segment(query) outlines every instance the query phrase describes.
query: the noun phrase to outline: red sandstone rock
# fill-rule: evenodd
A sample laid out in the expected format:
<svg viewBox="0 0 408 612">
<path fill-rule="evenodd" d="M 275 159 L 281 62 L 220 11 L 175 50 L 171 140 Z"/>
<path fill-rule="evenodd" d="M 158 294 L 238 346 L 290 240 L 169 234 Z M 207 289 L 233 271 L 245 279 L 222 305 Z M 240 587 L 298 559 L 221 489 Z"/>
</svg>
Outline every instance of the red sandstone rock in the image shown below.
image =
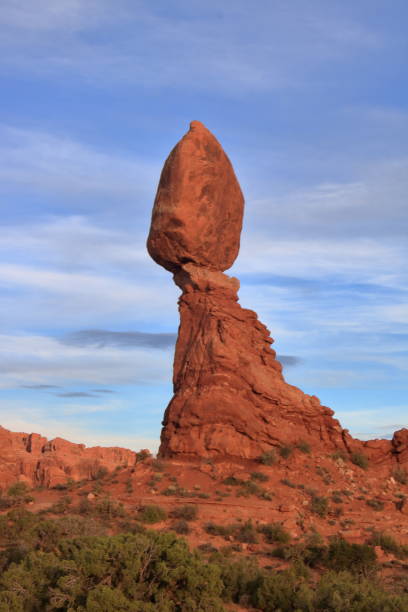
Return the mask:
<svg viewBox="0 0 408 612">
<path fill-rule="evenodd" d="M 161 176 L 153 210 L 151 227 L 147 244 L 149 253 L 156 262 L 171 271 L 177 270 L 182 264 L 190 262 L 216 270 L 225 270 L 232 265 L 238 254 L 244 202 L 242 194 L 231 164 L 219 143 L 203 124 L 197 121 L 192 121 L 189 131 L 175 147 L 166 161 Z"/>
<path fill-rule="evenodd" d="M 393 438 L 391 442 L 392 443 L 393 451 L 398 458 L 398 463 L 408 463 L 408 429 L 402 429 L 395 432 Z"/>
<path fill-rule="evenodd" d="M 274 351 L 270 347 L 272 340 L 266 327 L 258 321 L 256 314 L 239 306 L 236 293 L 238 282 L 219 272 L 212 272 L 187 263 L 175 276 L 175 281 L 184 290 L 179 303 L 181 319 L 174 364 L 174 385 L 175 395 L 166 412 L 160 453 L 165 456 L 177 454 L 205 456 L 218 454 L 252 459 L 282 443 L 295 443 L 302 438 L 330 449 L 353 443 L 352 439 L 332 417 L 333 411 L 320 405 L 319 399 L 304 394 L 298 389 L 285 382 Z"/>
<path fill-rule="evenodd" d="M 193 121 L 190 131 L 173 150 L 165 164 L 157 191 L 147 249 L 155 261 L 174 273 L 174 280 L 182 290 L 179 306 L 181 320 L 174 362 L 174 396 L 166 410 L 159 454 L 164 457 L 206 457 L 211 456 L 253 459 L 276 446 L 305 440 L 315 449 L 327 452 L 340 449 L 347 453 L 365 451 L 373 463 L 381 465 L 398 461 L 407 461 L 407 431 L 398 432 L 392 443 L 383 440 L 366 443 L 353 439 L 333 416 L 333 411 L 321 405 L 319 400 L 286 383 L 282 374 L 282 368 L 270 346 L 273 341 L 267 329 L 257 318 L 255 312 L 239 307 L 237 293 L 239 282 L 221 272 L 231 265 L 238 253 L 243 203 L 241 192 L 230 163 L 213 135 L 201 124 Z"/>
<path fill-rule="evenodd" d="M 75 480 L 89 479 L 95 476 L 102 467 L 111 470 L 118 466 L 133 466 L 136 462 L 136 453 L 130 450 L 117 447 L 95 447 L 87 448 L 82 444 L 77 444 L 58 438 L 49 441 L 38 434 L 14 433 L 7 430 L 0 426 L 0 486 L 6 486 L 18 480 L 22 480 L 33 486 L 42 486 L 51 487 L 65 482 L 70 478 Z"/>
</svg>

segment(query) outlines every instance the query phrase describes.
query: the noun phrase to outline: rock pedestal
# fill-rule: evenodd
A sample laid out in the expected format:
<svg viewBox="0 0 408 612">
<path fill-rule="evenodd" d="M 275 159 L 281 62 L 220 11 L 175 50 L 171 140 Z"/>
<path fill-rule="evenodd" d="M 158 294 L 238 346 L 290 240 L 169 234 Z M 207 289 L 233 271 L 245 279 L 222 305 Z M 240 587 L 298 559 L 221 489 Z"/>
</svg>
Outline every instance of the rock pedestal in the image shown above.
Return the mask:
<svg viewBox="0 0 408 612">
<path fill-rule="evenodd" d="M 267 329 L 258 319 L 253 311 L 241 308 L 237 300 L 238 281 L 220 272 L 210 271 L 188 263 L 173 277 L 183 292 L 179 302 L 181 322 L 176 348 L 174 367 L 174 396 L 166 411 L 160 451 L 161 456 L 188 455 L 205 456 L 222 455 L 246 458 L 255 458 L 272 447 L 284 443 L 292 443 L 302 439 L 318 439 L 329 448 L 343 445 L 349 436 L 332 417 L 333 411 L 321 406 L 318 399 L 304 394 L 298 389 L 286 383 L 282 375 L 282 367 L 270 345 L 273 341 Z"/>
</svg>

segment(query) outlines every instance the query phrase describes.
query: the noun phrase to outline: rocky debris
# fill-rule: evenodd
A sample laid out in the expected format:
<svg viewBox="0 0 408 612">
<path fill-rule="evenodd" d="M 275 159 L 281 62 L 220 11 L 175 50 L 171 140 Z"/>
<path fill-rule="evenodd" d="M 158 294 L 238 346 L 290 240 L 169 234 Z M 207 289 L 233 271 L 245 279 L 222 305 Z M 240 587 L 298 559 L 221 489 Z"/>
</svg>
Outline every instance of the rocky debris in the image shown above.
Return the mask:
<svg viewBox="0 0 408 612">
<path fill-rule="evenodd" d="M 156 262 L 173 272 L 175 283 L 183 290 L 179 300 L 180 324 L 174 362 L 174 396 L 166 410 L 159 453 L 163 457 L 214 457 L 252 459 L 283 445 L 296 446 L 301 441 L 312 448 L 331 452 L 338 450 L 349 455 L 364 452 L 376 464 L 407 462 L 407 429 L 397 433 L 392 442 L 381 440 L 366 443 L 353 439 L 334 417 L 332 410 L 320 404 L 319 400 L 286 383 L 282 374 L 282 368 L 271 345 L 273 341 L 268 330 L 251 310 L 243 309 L 238 303 L 239 280 L 226 276 L 222 271 L 230 267 L 238 253 L 243 205 L 242 194 L 230 163 L 217 140 L 200 122 L 193 122 L 189 131 L 176 146 L 165 163 L 160 180 L 154 205 L 148 244 L 149 253 Z"/>
<path fill-rule="evenodd" d="M 136 453 L 130 450 L 117 447 L 94 447 L 88 448 L 83 444 L 75 444 L 61 438 L 50 440 L 35 433 L 30 434 L 11 432 L 0 426 L 0 486 L 6 486 L 17 481 L 22 481 L 31 486 L 39 486 L 52 487 L 56 485 L 66 483 L 68 479 L 78 480 L 96 478 L 101 470 L 114 470 L 117 466 L 128 467 L 135 465 L 137 460 Z"/>
</svg>

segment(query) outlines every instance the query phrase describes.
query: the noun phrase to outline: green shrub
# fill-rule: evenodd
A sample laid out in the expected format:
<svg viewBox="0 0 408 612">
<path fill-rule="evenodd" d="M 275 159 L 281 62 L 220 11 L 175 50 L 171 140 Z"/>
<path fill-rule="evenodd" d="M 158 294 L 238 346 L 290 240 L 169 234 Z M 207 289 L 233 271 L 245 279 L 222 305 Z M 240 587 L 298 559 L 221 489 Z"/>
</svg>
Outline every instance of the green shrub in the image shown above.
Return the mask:
<svg viewBox="0 0 408 612">
<path fill-rule="evenodd" d="M 232 561 L 219 553 L 215 553 L 210 557 L 210 561 L 218 567 L 220 571 L 220 577 L 223 585 L 222 596 L 223 600 L 228 602 L 243 603 L 246 599 L 247 603 L 254 590 L 254 585 L 262 573 L 254 560 L 246 558 L 242 558 Z"/>
<path fill-rule="evenodd" d="M 288 544 L 291 538 L 290 535 L 284 528 L 281 523 L 272 523 L 261 526 L 258 530 L 264 535 L 266 542 L 271 543 L 269 544 L 275 543 Z"/>
<path fill-rule="evenodd" d="M 370 499 L 366 500 L 366 504 L 370 507 L 374 509 L 376 511 L 382 511 L 384 508 L 384 502 L 380 500 L 376 499 L 372 498 L 374 499 Z"/>
<path fill-rule="evenodd" d="M 28 493 L 29 489 L 28 485 L 24 482 L 17 482 L 12 485 L 9 488 L 7 492 L 8 496 L 15 498 L 22 498 Z"/>
<path fill-rule="evenodd" d="M 286 459 L 290 457 L 293 451 L 293 449 L 291 446 L 287 445 L 283 446 L 282 445 L 279 449 L 279 453 L 282 458 Z"/>
<path fill-rule="evenodd" d="M 313 568 L 320 567 L 320 568 L 325 566 L 327 562 L 327 547 L 323 544 L 316 543 L 314 544 L 311 543 L 303 548 L 299 551 L 302 561 L 308 566 Z"/>
<path fill-rule="evenodd" d="M 269 476 L 261 472 L 253 472 L 249 475 L 252 480 L 256 480 L 260 482 L 266 482 L 269 480 Z"/>
<path fill-rule="evenodd" d="M 95 466 L 92 472 L 91 476 L 92 480 L 101 480 L 108 476 L 109 472 L 107 468 L 103 466 Z"/>
<path fill-rule="evenodd" d="M 311 499 L 311 511 L 315 514 L 323 518 L 327 515 L 328 509 L 328 502 L 327 498 L 322 496 L 314 495 Z"/>
<path fill-rule="evenodd" d="M 172 510 L 171 515 L 172 517 L 182 519 L 189 521 L 197 519 L 198 513 L 197 506 L 193 505 L 185 505 L 183 506 L 177 507 Z"/>
<path fill-rule="evenodd" d="M 297 485 L 288 479 L 286 478 L 280 480 L 281 484 L 283 484 L 289 487 L 293 488 L 297 488 Z"/>
<path fill-rule="evenodd" d="M 228 537 L 232 535 L 234 531 L 234 525 L 218 525 L 212 522 L 205 523 L 204 529 L 208 534 L 218 536 Z"/>
<path fill-rule="evenodd" d="M 190 532 L 190 528 L 188 523 L 185 519 L 181 519 L 172 523 L 171 528 L 178 534 L 182 535 L 186 535 Z"/>
<path fill-rule="evenodd" d="M 38 612 L 42 610 L 85 610 L 93 612 L 141 612 L 212 611 L 219 612 L 223 610 L 221 595 L 223 587 L 220 577 L 220 569 L 211 563 L 204 563 L 197 554 L 189 551 L 186 543 L 174 534 L 146 532 L 142 534 L 125 534 L 107 537 L 84 537 L 60 542 L 52 553 L 37 551 L 30 552 L 17 564 L 13 564 L 0 576 L 0 611 L 5 612 Z"/>
<path fill-rule="evenodd" d="M 169 485 L 169 487 L 168 487 L 162 491 L 162 494 L 167 496 L 184 497 L 202 497 L 207 494 L 198 494 L 197 492 L 189 491 L 177 485 Z"/>
<path fill-rule="evenodd" d="M 144 461 L 151 456 L 150 452 L 147 450 L 142 450 L 136 453 L 136 455 L 137 461 L 142 462 L 140 461 Z"/>
<path fill-rule="evenodd" d="M 143 522 L 151 524 L 163 521 L 167 519 L 167 514 L 165 510 L 159 506 L 155 505 L 147 505 L 140 508 L 138 514 L 138 519 Z"/>
<path fill-rule="evenodd" d="M 211 554 L 219 552 L 217 551 L 219 550 L 210 543 L 203 543 L 198 546 L 198 550 L 204 554 Z"/>
<path fill-rule="evenodd" d="M 20 507 L 0 516 L 0 612 L 34 612 L 58 610 L 88 612 L 224 612 L 223 602 L 233 602 L 243 609 L 255 609 L 269 612 L 408 612 L 408 594 L 390 594 L 376 581 L 366 578 L 376 570 L 375 554 L 372 546 L 351 544 L 340 538 L 335 538 L 326 545 L 317 533 L 311 534 L 303 544 L 290 545 L 281 542 L 279 555 L 292 563 L 291 569 L 281 572 L 259 567 L 254 559 L 243 558 L 236 560 L 232 553 L 243 551 L 239 542 L 253 542 L 257 534 L 251 522 L 212 527 L 210 531 L 232 535 L 238 541 L 218 552 L 212 544 L 201 544 L 200 550 L 210 556 L 205 559 L 197 552 L 190 552 L 186 543 L 172 532 L 151 532 L 130 519 L 119 526 L 135 533 L 105 536 L 107 529 L 97 519 L 68 516 L 46 521 Z M 286 539 L 280 525 L 272 524 L 257 529 L 272 541 Z M 386 534 L 372 533 L 372 543 L 396 551 L 399 545 Z M 330 569 L 317 582 L 316 575 L 310 576 L 307 566 Z M 184 534 L 189 527 L 186 519 L 178 519 L 171 527 Z"/>
<path fill-rule="evenodd" d="M 408 557 L 408 546 L 404 546 L 399 544 L 392 536 L 383 532 L 377 531 L 373 531 L 367 542 L 369 544 L 375 546 L 379 546 L 386 552 L 394 554 L 396 557 L 403 558 Z"/>
<path fill-rule="evenodd" d="M 403 485 L 408 484 L 408 473 L 406 469 L 402 467 L 398 467 L 393 470 L 392 475 L 392 476 L 398 483 Z"/>
<path fill-rule="evenodd" d="M 303 579 L 292 570 L 279 573 L 270 573 L 262 572 L 251 587 L 252 592 L 250 598 L 250 603 L 256 608 L 265 612 L 277 612 L 312 611 L 314 595 L 312 590 Z"/>
<path fill-rule="evenodd" d="M 333 453 L 329 456 L 335 461 L 340 460 L 344 462 L 347 462 L 348 458 L 348 456 L 343 452 L 339 450 L 338 450 Z"/>
<path fill-rule="evenodd" d="M 302 452 L 306 454 L 310 454 L 311 452 L 311 448 L 309 443 L 304 440 L 299 440 L 296 444 L 296 448 L 300 450 Z"/>
<path fill-rule="evenodd" d="M 327 552 L 326 566 L 331 569 L 337 571 L 351 571 L 354 573 L 361 573 L 366 575 L 376 568 L 376 555 L 373 547 L 366 544 L 351 543 L 340 537 L 334 537 L 329 545 Z"/>
<path fill-rule="evenodd" d="M 355 452 L 350 457 L 353 464 L 365 470 L 368 468 L 369 463 L 368 459 L 363 453 Z"/>
<path fill-rule="evenodd" d="M 126 517 L 126 511 L 122 502 L 117 502 L 108 497 L 107 497 L 96 503 L 95 508 L 96 513 L 103 519 L 110 519 L 122 517 Z"/>
<path fill-rule="evenodd" d="M 230 493 L 222 490 L 217 489 L 216 491 L 215 489 L 215 495 L 219 498 L 225 498 L 230 496 Z"/>
<path fill-rule="evenodd" d="M 258 540 L 257 532 L 251 520 L 247 520 L 244 524 L 236 526 L 235 531 L 235 538 L 238 542 L 245 543 L 256 543 Z"/>
<path fill-rule="evenodd" d="M 259 458 L 258 460 L 261 464 L 270 466 L 276 463 L 276 454 L 274 450 L 264 452 Z"/>
<path fill-rule="evenodd" d="M 238 523 L 223 525 L 218 525 L 212 522 L 207 523 L 204 527 L 204 530 L 211 535 L 222 536 L 227 539 L 234 538 L 237 542 L 246 543 L 256 543 L 258 540 L 257 532 L 251 520 L 249 520 L 242 524 Z"/>
<path fill-rule="evenodd" d="M 94 511 L 94 507 L 92 503 L 86 498 L 85 497 L 80 500 L 78 507 L 78 510 L 79 514 L 84 515 L 89 515 L 93 513 Z"/>
<path fill-rule="evenodd" d="M 68 488 L 68 484 L 67 482 L 65 483 L 58 483 L 53 486 L 52 489 L 59 490 L 67 490 Z"/>
<path fill-rule="evenodd" d="M 236 492 L 237 496 L 241 496 L 248 497 L 252 495 L 256 495 L 258 496 L 262 494 L 263 490 L 262 488 L 257 485 L 254 481 L 250 480 L 249 481 L 245 481 L 241 483 L 240 489 Z"/>
<path fill-rule="evenodd" d="M 227 476 L 221 483 L 227 486 L 239 486 L 243 484 L 245 482 L 244 481 L 233 476 Z"/>
<path fill-rule="evenodd" d="M 331 484 L 332 480 L 330 473 L 325 467 L 318 465 L 316 468 L 316 473 L 321 476 L 321 477 L 323 481 L 326 485 Z"/>
<path fill-rule="evenodd" d="M 161 491 L 161 494 L 167 496 L 176 496 L 179 490 L 177 486 L 173 485 L 169 485 L 167 488 Z"/>
<path fill-rule="evenodd" d="M 334 572 L 328 572 L 322 576 L 317 587 L 315 597 L 315 610 L 327 612 L 399 612 L 408 610 L 408 596 L 404 595 L 398 595 L 386 592 L 377 584 L 366 579 L 361 579 L 353 575 L 346 571 L 338 573 Z"/>
<path fill-rule="evenodd" d="M 69 495 L 64 495 L 54 504 L 50 507 L 48 511 L 52 513 L 58 514 L 62 514 L 66 512 L 72 503 L 72 499 Z"/>
<path fill-rule="evenodd" d="M 0 496 L 0 511 L 6 510 L 11 508 L 15 506 L 16 504 L 16 499 L 14 498 Z"/>
</svg>

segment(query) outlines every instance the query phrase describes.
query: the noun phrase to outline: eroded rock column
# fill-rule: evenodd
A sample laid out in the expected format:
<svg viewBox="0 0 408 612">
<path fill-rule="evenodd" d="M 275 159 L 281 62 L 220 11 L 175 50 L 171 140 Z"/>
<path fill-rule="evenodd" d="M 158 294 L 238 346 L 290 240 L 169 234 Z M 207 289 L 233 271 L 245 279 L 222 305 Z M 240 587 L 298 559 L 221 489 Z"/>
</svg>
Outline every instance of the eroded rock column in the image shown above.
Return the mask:
<svg viewBox="0 0 408 612">
<path fill-rule="evenodd" d="M 147 247 L 152 258 L 174 274 L 174 280 L 183 292 L 179 300 L 180 324 L 174 362 L 174 396 L 166 410 L 161 438 L 160 455 L 164 457 L 202 457 L 215 456 L 254 459 L 263 452 L 281 444 L 293 444 L 300 440 L 308 441 L 312 447 L 329 452 L 339 448 L 347 452 L 366 448 L 375 459 L 393 461 L 404 456 L 404 444 L 392 447 L 388 440 L 369 446 L 352 438 L 333 416 L 333 411 L 320 404 L 319 400 L 286 383 L 268 331 L 253 311 L 241 308 L 237 296 L 239 281 L 222 273 L 232 265 L 238 255 L 244 203 L 243 197 L 231 163 L 217 140 L 201 123 L 193 121 L 189 131 L 175 147 L 166 161 L 161 176 L 154 205 Z"/>
</svg>

